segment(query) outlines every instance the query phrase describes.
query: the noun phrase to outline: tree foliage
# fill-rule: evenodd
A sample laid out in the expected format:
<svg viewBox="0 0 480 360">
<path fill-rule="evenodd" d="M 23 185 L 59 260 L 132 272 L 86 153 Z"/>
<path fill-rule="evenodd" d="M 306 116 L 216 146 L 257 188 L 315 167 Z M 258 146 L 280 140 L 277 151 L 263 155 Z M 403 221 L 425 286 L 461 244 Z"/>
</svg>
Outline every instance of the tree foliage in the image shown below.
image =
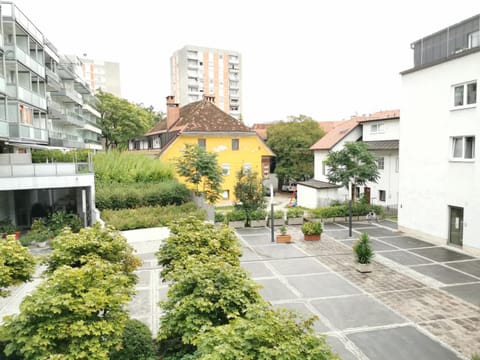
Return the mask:
<svg viewBox="0 0 480 360">
<path fill-rule="evenodd" d="M 216 153 L 206 151 L 204 148 L 197 145 L 189 144 L 185 144 L 185 148 L 183 151 L 183 155 L 176 160 L 176 169 L 179 175 L 185 178 L 186 180 L 197 194 L 203 193 L 208 202 L 213 204 L 220 198 L 222 178 L 222 171 L 218 163 Z"/>
<path fill-rule="evenodd" d="M 201 334 L 197 340 L 197 349 L 194 359 L 203 360 L 267 359 L 295 360 L 299 359 L 314 360 L 341 360 L 338 356 L 332 353 L 330 348 L 323 337 L 317 337 L 313 330 L 314 317 L 300 320 L 294 313 L 285 309 L 272 310 L 268 304 L 262 303 L 249 307 L 245 317 L 237 317 L 225 325 L 212 328 L 208 331 Z"/>
<path fill-rule="evenodd" d="M 110 360 L 155 360 L 155 350 L 151 332 L 148 327 L 139 320 L 129 319 L 126 323 L 123 334 L 121 349 L 117 350 L 114 350 L 110 356 Z"/>
<path fill-rule="evenodd" d="M 237 181 L 234 188 L 234 192 L 235 198 L 241 203 L 238 205 L 245 213 L 248 225 L 250 221 L 252 212 L 264 206 L 265 204 L 265 199 L 263 195 L 263 186 L 261 178 L 254 172 L 245 172 L 242 168 L 237 174 Z"/>
<path fill-rule="evenodd" d="M 121 99 L 110 93 L 104 92 L 100 90 L 96 95 L 100 101 L 98 108 L 101 115 L 98 125 L 102 131 L 102 135 L 105 139 L 106 150 L 114 148 L 127 148 L 128 140 L 134 137 L 142 135 L 153 126 L 155 117 L 154 113 L 140 106 L 134 104 L 125 99 Z"/>
<path fill-rule="evenodd" d="M 298 116 L 289 116 L 287 121 L 281 121 L 270 126 L 267 131 L 267 143 L 276 155 L 276 173 L 281 183 L 289 179 L 300 180 L 304 180 L 313 177 L 314 171 L 314 157 L 313 152 L 308 149 L 324 135 L 324 131 L 320 128 L 318 123 L 309 116 L 300 115 Z"/>
<path fill-rule="evenodd" d="M 24 247 L 17 241 L 13 235 L 9 235 L 5 240 L 0 240 L 0 297 L 5 297 L 9 293 L 5 288 L 25 282 L 30 280 L 35 270 L 35 258 L 29 253 L 28 249 Z"/>
<path fill-rule="evenodd" d="M 357 185 L 364 185 L 367 181 L 376 182 L 379 177 L 378 167 L 375 158 L 371 152 L 369 152 L 366 144 L 362 142 L 350 142 L 345 144 L 341 150 L 330 152 L 326 160 L 326 164 L 328 167 L 328 171 L 327 176 L 330 182 L 343 185 L 348 189 L 350 181 L 352 184 L 353 188 Z M 353 197 L 355 192 L 351 192 Z"/>
<path fill-rule="evenodd" d="M 55 355 L 60 359 L 70 360 L 89 359 L 107 360 L 110 350 L 121 344 L 121 335 L 128 317 L 125 305 L 130 301 L 134 285 L 128 276 L 118 271 L 118 265 L 96 258 L 78 268 L 63 266 L 59 268 L 49 277 L 30 295 L 24 298 L 20 306 L 20 314 L 6 317 L 2 326 L 2 338 L 7 339 L 6 355 L 21 354 L 25 360 L 48 359 Z"/>
</svg>

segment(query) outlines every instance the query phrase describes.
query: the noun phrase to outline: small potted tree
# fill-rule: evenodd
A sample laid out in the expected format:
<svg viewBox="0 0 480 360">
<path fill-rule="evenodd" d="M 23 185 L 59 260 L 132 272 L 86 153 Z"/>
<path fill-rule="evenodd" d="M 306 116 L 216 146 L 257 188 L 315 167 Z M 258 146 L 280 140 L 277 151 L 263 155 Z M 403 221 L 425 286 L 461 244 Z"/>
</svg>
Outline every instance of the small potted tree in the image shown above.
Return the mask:
<svg viewBox="0 0 480 360">
<path fill-rule="evenodd" d="M 321 222 L 307 222 L 302 225 L 301 230 L 304 235 L 304 240 L 308 241 L 319 240 L 321 239 L 321 235 L 323 231 L 323 227 Z"/>
<path fill-rule="evenodd" d="M 353 248 L 356 260 L 356 267 L 357 271 L 364 273 L 372 272 L 372 267 L 371 263 L 372 259 L 375 255 L 370 241 L 368 233 L 363 232 L 360 236 L 359 240 L 354 244 Z"/>
<path fill-rule="evenodd" d="M 287 230 L 285 225 L 282 225 L 279 230 L 281 234 L 277 234 L 276 237 L 276 242 L 279 243 L 291 243 L 291 235 L 289 234 L 287 234 Z"/>
</svg>

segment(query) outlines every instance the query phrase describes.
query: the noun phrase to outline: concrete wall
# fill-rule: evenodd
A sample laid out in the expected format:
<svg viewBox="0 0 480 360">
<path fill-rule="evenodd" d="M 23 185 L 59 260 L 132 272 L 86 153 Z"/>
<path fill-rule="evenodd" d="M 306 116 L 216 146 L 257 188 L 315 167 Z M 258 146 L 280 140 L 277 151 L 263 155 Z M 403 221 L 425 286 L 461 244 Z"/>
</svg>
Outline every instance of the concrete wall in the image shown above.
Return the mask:
<svg viewBox="0 0 480 360">
<path fill-rule="evenodd" d="M 450 156 L 451 146 L 450 136 L 476 136 L 475 154 L 479 154 L 480 130 L 479 124 L 480 112 L 478 107 L 480 99 L 477 92 L 477 103 L 474 107 L 462 109 L 453 109 L 453 90 L 452 85 L 480 79 L 480 54 L 479 52 L 452 60 L 402 76 L 402 100 L 400 129 L 401 139 L 400 152 L 399 225 L 403 230 L 413 233 L 420 233 L 444 243 L 448 240 L 449 224 L 449 206 L 464 207 L 464 225 L 463 240 L 465 248 L 480 248 L 480 181 L 480 167 L 477 160 L 466 162 L 452 161 Z"/>
<path fill-rule="evenodd" d="M 398 140 L 400 137 L 400 125 L 398 119 L 386 119 L 388 120 L 370 121 L 363 124 L 363 128 L 362 137 L 363 141 L 369 141 L 392 140 Z M 381 124 L 383 128 L 383 132 L 371 133 L 371 125 L 377 125 Z"/>
</svg>

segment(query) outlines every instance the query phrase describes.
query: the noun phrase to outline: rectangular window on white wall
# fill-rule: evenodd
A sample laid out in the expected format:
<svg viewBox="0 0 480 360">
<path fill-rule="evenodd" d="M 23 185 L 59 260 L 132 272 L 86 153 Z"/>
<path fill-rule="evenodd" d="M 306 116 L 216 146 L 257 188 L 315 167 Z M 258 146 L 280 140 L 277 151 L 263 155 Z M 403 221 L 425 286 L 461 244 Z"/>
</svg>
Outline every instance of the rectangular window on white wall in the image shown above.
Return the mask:
<svg viewBox="0 0 480 360">
<path fill-rule="evenodd" d="M 387 201 L 386 200 L 386 191 L 384 190 L 379 190 L 379 200 L 383 202 Z"/>
<path fill-rule="evenodd" d="M 380 124 L 374 124 L 370 125 L 370 133 L 374 134 L 379 133 L 383 133 L 384 131 L 384 124 L 378 123 Z"/>
<path fill-rule="evenodd" d="M 384 157 L 380 157 L 378 158 L 377 159 L 377 166 L 379 170 L 383 170 L 384 168 Z"/>
<path fill-rule="evenodd" d="M 475 136 L 460 136 L 458 137 L 451 137 L 451 158 L 454 160 L 473 160 L 475 157 Z"/>
<path fill-rule="evenodd" d="M 322 175 L 326 175 L 327 174 L 326 167 L 326 162 L 324 161 L 322 161 Z"/>
<path fill-rule="evenodd" d="M 396 157 L 395 162 L 395 172 L 398 173 L 399 171 L 399 157 Z"/>
<path fill-rule="evenodd" d="M 454 108 L 471 107 L 475 105 L 477 101 L 477 81 L 472 81 L 474 82 L 469 82 L 453 86 L 453 94 Z"/>
</svg>

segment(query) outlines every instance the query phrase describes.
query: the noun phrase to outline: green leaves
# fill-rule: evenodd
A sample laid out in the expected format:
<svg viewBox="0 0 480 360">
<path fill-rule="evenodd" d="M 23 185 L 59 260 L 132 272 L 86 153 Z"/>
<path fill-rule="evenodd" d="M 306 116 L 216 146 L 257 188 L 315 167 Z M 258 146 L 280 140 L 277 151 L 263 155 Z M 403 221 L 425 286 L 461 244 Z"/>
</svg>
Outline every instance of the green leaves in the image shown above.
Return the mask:
<svg viewBox="0 0 480 360">
<path fill-rule="evenodd" d="M 237 174 L 237 181 L 234 188 L 234 193 L 235 197 L 240 203 L 239 207 L 245 212 L 247 223 L 248 224 L 252 218 L 252 212 L 263 207 L 265 203 L 265 200 L 263 194 L 263 186 L 261 178 L 254 172 L 244 172 L 242 168 Z"/>
<path fill-rule="evenodd" d="M 19 284 L 30 280 L 35 270 L 35 266 L 36 262 L 34 257 L 29 253 L 28 249 L 22 246 L 15 238 L 15 236 L 7 236 L 6 240 L 0 240 L 0 297 L 8 296 L 8 292 L 4 289 L 10 286 Z"/>
<path fill-rule="evenodd" d="M 356 256 L 357 262 L 361 264 L 369 264 L 374 256 L 375 255 L 372 247 L 371 246 L 371 242 L 368 233 L 364 232 L 360 236 L 359 240 L 354 244 L 353 249 Z"/>
</svg>

